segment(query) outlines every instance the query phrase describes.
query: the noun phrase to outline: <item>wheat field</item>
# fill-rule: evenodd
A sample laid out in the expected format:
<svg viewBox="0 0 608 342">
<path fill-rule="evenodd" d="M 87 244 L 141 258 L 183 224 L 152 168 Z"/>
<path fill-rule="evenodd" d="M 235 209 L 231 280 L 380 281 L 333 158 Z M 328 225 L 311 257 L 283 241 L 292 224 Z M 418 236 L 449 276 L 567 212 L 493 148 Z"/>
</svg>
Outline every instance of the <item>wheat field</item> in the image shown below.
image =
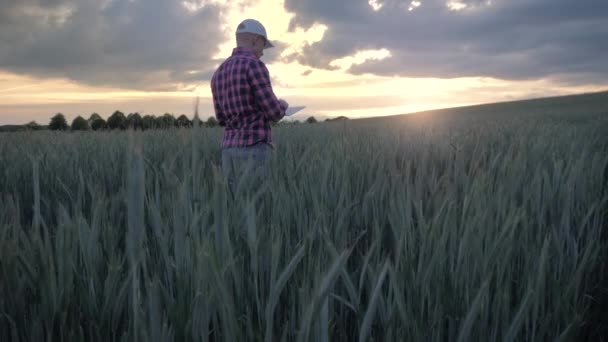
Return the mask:
<svg viewBox="0 0 608 342">
<path fill-rule="evenodd" d="M 244 181 L 234 197 L 229 193 L 219 170 L 221 130 L 206 128 L 135 132 L 55 132 L 0 134 L 0 341 L 558 341 L 577 340 L 589 329 L 595 292 L 602 285 L 600 267 L 607 254 L 606 232 L 608 191 L 608 102 L 602 97 L 563 103 L 550 100 L 525 104 L 506 104 L 386 118 L 276 127 L 273 132 L 276 144 L 267 181 L 248 191 Z"/>
</svg>

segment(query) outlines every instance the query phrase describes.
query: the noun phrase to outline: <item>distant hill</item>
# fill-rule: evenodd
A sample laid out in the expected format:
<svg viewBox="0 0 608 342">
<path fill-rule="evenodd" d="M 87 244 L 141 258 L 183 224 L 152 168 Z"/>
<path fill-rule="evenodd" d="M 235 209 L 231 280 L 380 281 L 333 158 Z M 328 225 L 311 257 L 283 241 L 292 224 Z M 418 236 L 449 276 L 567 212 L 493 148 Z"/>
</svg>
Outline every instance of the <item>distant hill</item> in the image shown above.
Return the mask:
<svg viewBox="0 0 608 342">
<path fill-rule="evenodd" d="M 604 114 L 608 115 L 608 91 L 603 92 L 542 98 L 475 105 L 424 111 L 413 113 L 388 116 L 384 116 L 384 118 L 406 118 L 419 115 L 440 115 L 463 114 L 492 115 L 526 114 L 531 115 L 539 115 L 548 114 L 558 116 L 577 114 Z M 378 117 L 369 117 L 361 120 L 371 120 L 378 119 Z"/>
<path fill-rule="evenodd" d="M 48 129 L 48 126 L 31 126 L 27 124 L 23 125 L 6 125 L 0 126 L 0 132 L 14 132 L 29 131 L 44 130 Z"/>
<path fill-rule="evenodd" d="M 2 125 L 4 126 L 0 126 L 0 132 L 7 132 L 22 131 L 26 130 L 25 126 L 23 125 Z"/>
</svg>

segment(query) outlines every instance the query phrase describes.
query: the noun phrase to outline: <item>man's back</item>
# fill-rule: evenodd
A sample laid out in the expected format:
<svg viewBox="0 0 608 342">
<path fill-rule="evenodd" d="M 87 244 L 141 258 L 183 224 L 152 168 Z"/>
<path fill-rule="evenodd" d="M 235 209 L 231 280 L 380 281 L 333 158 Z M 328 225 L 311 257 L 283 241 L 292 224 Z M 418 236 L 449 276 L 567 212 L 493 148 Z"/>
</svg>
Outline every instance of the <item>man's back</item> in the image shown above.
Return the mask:
<svg viewBox="0 0 608 342">
<path fill-rule="evenodd" d="M 222 63 L 215 73 L 211 81 L 211 86 L 216 116 L 219 124 L 225 128 L 222 148 L 251 146 L 261 142 L 272 143 L 270 126 L 271 122 L 280 120 L 285 114 L 285 110 L 273 92 L 268 71 L 263 62 L 259 60 L 253 52 L 245 48 L 238 47 L 233 50 L 232 56 Z"/>
</svg>

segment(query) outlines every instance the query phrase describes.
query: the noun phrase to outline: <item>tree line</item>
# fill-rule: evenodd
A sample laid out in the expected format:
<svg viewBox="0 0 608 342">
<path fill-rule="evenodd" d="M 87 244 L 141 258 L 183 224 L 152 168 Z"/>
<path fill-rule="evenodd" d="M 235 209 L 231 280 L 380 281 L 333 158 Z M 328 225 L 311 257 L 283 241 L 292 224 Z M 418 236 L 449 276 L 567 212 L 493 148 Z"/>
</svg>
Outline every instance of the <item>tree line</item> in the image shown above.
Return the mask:
<svg viewBox="0 0 608 342">
<path fill-rule="evenodd" d="M 117 110 L 106 120 L 102 118 L 99 114 L 93 113 L 88 119 L 78 116 L 72 120 L 71 124 L 68 123 L 65 117 L 62 113 L 58 113 L 51 118 L 48 127 L 51 130 L 118 130 L 133 129 L 137 130 L 160 129 L 166 129 L 176 127 L 192 127 L 195 121 L 198 121 L 200 126 L 213 127 L 218 126 L 218 122 L 214 117 L 210 117 L 207 121 L 198 120 L 191 120 L 183 114 L 176 118 L 172 114 L 166 113 L 162 116 L 146 115 L 142 116 L 138 113 L 131 113 L 126 115 L 122 112 Z"/>
<path fill-rule="evenodd" d="M 217 127 L 219 124 L 215 117 L 209 117 L 206 121 L 198 119 L 197 115 L 192 121 L 185 115 L 181 115 L 176 118 L 174 115 L 167 113 L 161 116 L 149 115 L 142 116 L 138 113 L 131 113 L 127 115 L 117 109 L 111 116 L 106 120 L 96 113 L 91 114 L 88 120 L 78 115 L 70 124 L 62 113 L 58 113 L 52 116 L 48 125 L 41 125 L 34 121 L 28 123 L 23 125 L 12 125 L 0 126 L 0 132 L 43 130 L 81 131 L 90 130 L 121 130 L 132 129 L 136 130 L 163 129 L 173 128 L 178 127 L 189 128 L 194 126 L 194 122 L 198 122 L 200 127 Z M 291 121 L 282 121 L 273 125 L 280 125 L 299 124 L 303 122 L 296 120 Z M 333 118 L 324 119 L 325 122 L 349 120 L 344 116 Z M 313 116 L 309 116 L 303 123 L 313 124 L 319 121 Z"/>
<path fill-rule="evenodd" d="M 197 118 L 191 120 L 183 114 L 176 118 L 172 114 L 166 113 L 162 116 L 146 115 L 142 116 L 138 113 L 133 113 L 126 115 L 117 109 L 106 121 L 97 113 L 92 114 L 87 120 L 80 116 L 75 117 L 70 126 L 62 113 L 58 113 L 51 118 L 48 128 L 51 130 L 70 130 L 74 131 L 81 130 L 113 130 L 138 129 L 142 130 L 155 129 L 164 129 L 178 127 L 188 128 L 193 126 L 195 121 L 199 122 L 199 126 L 212 127 L 220 126 L 218 122 L 213 116 L 204 121 Z M 305 123 L 315 123 L 319 122 L 312 116 L 305 120 Z M 344 120 L 348 118 L 344 117 L 339 117 L 324 120 L 329 121 Z M 296 125 L 300 121 L 293 121 Z"/>
</svg>

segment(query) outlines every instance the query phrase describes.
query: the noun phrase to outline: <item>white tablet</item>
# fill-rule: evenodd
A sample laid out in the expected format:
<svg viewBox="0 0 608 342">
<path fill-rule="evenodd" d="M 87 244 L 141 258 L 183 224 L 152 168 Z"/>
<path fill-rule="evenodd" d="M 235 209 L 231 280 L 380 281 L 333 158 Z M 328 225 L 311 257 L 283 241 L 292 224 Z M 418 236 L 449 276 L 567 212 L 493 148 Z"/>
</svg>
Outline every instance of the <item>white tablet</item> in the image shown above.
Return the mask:
<svg viewBox="0 0 608 342">
<path fill-rule="evenodd" d="M 286 116 L 291 116 L 299 112 L 305 108 L 307 108 L 304 106 L 295 106 L 291 107 L 287 107 L 289 108 L 286 110 Z"/>
</svg>

